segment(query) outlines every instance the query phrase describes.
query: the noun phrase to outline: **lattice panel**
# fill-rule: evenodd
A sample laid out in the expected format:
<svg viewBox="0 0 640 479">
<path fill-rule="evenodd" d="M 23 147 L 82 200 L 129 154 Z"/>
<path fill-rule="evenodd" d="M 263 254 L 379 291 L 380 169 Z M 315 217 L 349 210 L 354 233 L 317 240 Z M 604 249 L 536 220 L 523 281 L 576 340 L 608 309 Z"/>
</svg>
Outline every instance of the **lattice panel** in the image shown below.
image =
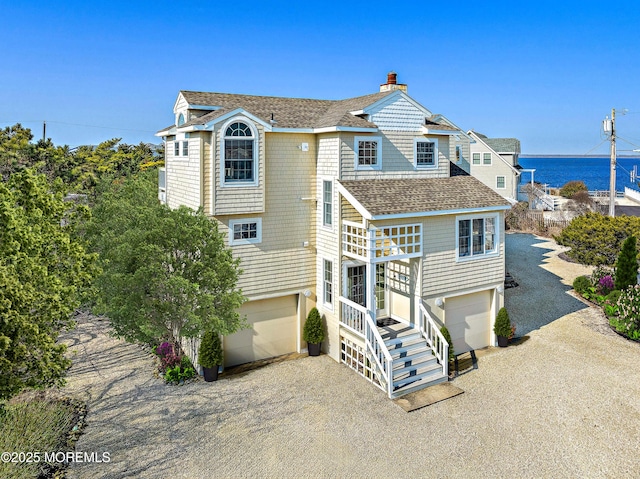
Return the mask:
<svg viewBox="0 0 640 479">
<path fill-rule="evenodd" d="M 366 358 L 365 351 L 363 347 L 342 336 L 341 337 L 341 361 L 349 367 L 357 372 L 371 382 L 382 388 L 381 384 L 378 380 L 376 375 L 371 367 L 371 362 Z"/>
<path fill-rule="evenodd" d="M 421 253 L 421 245 L 422 241 L 421 228 L 421 224 L 415 224 L 411 225 L 403 225 L 383 227 L 379 228 L 374 231 L 373 258 L 384 258 L 396 256 L 419 256 Z"/>
</svg>

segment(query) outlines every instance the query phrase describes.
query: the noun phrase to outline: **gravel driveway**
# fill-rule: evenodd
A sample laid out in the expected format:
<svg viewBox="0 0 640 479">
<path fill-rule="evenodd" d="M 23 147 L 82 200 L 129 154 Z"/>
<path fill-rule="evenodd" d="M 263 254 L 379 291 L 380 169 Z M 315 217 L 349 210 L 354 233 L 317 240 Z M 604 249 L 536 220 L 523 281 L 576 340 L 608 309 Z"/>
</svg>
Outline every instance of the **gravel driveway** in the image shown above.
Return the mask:
<svg viewBox="0 0 640 479">
<path fill-rule="evenodd" d="M 598 309 L 581 306 L 565 292 L 577 268 L 553 257 L 559 249 L 530 235 L 508 235 L 510 262 L 543 269 L 546 284 L 536 288 L 513 267 L 512 271 L 522 286 L 507 295 L 513 319 L 529 338 L 517 346 L 494 350 L 479 359 L 479 368 L 459 376 L 454 382 L 465 394 L 407 414 L 378 389 L 326 356 L 282 362 L 209 384 L 199 381 L 179 387 L 166 386 L 152 375 L 152 359 L 142 349 L 105 336 L 108 323 L 84 318 L 70 338 L 77 353 L 69 378 L 68 392 L 86 397 L 89 403 L 87 427 L 76 446 L 78 451 L 110 452 L 111 462 L 75 464 L 70 471 L 71 478 L 241 478 L 280 478 L 317 477 L 321 478 L 584 477 L 637 477 L 640 470 L 640 368 L 640 346 L 607 331 Z M 543 296 L 529 301 L 528 294 Z"/>
</svg>

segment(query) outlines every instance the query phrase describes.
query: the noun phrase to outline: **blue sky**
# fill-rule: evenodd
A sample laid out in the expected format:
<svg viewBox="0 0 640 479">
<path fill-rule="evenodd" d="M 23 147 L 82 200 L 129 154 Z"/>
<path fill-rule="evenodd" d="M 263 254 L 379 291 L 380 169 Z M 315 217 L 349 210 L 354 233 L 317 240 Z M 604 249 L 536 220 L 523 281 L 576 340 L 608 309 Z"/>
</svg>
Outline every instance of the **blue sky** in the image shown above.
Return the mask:
<svg viewBox="0 0 640 479">
<path fill-rule="evenodd" d="M 173 2 L 161 1 L 57 2 L 18 2 L 4 2 L 0 41 L 4 52 L 0 75 L 0 127 L 20 122 L 41 137 L 43 120 L 47 120 L 47 135 L 57 144 L 93 144 L 118 136 L 128 143 L 159 142 L 152 134 L 173 121 L 172 106 L 180 89 L 264 95 L 338 99 L 376 92 L 390 70 L 397 71 L 399 82 L 408 84 L 410 95 L 433 112 L 443 114 L 463 129 L 472 129 L 494 137 L 518 137 L 524 153 L 608 153 L 608 143 L 602 143 L 601 122 L 612 108 L 629 110 L 628 115 L 617 117 L 618 134 L 629 142 L 619 141 L 619 151 L 640 148 L 640 5 L 635 2 L 556 1 L 516 2 L 276 2 L 233 1 Z"/>
</svg>

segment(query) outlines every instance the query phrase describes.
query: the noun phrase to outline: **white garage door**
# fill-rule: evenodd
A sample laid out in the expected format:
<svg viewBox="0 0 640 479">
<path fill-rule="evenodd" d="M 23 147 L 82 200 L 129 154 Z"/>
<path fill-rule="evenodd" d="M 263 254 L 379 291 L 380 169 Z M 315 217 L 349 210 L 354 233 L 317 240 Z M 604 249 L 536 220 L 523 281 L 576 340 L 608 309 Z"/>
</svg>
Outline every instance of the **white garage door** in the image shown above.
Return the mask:
<svg viewBox="0 0 640 479">
<path fill-rule="evenodd" d="M 485 347 L 491 344 L 492 333 L 490 329 L 491 324 L 490 309 L 491 290 L 449 298 L 445 302 L 445 324 L 450 333 L 456 354 Z"/>
<path fill-rule="evenodd" d="M 297 295 L 293 295 L 280 298 L 246 302 L 241 308 L 240 313 L 246 316 L 248 321 L 252 328 L 240 331 L 224 338 L 224 345 L 225 365 L 230 366 L 290 353 L 296 351 L 297 315 Z"/>
</svg>

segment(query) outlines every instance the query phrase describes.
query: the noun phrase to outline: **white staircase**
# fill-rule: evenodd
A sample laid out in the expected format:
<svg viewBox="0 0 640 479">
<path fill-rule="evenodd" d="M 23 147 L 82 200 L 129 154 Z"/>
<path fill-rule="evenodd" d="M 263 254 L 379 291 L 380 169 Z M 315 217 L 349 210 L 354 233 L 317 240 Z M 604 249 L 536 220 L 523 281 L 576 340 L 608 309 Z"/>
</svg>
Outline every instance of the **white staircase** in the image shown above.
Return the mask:
<svg viewBox="0 0 640 479">
<path fill-rule="evenodd" d="M 391 393 L 392 397 L 397 397 L 449 380 L 443 373 L 443 369 L 419 329 L 411 327 L 403 323 L 390 326 L 386 326 L 378 328 L 385 345 L 392 358 L 392 372 L 390 380 L 392 382 Z"/>
</svg>

